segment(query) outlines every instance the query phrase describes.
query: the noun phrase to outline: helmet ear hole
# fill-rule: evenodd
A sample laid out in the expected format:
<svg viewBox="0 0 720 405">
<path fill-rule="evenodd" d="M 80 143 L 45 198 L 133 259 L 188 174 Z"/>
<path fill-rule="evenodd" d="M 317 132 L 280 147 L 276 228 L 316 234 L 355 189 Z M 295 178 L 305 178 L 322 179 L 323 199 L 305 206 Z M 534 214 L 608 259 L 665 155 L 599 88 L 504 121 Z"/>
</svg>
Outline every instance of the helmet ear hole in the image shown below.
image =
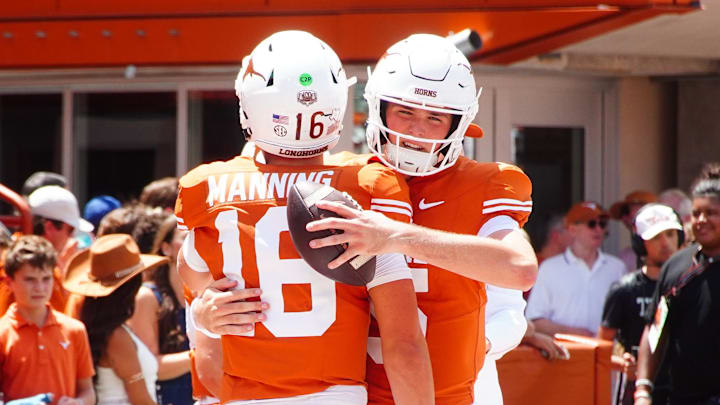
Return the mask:
<svg viewBox="0 0 720 405">
<path fill-rule="evenodd" d="M 446 139 L 457 129 L 459 125 L 462 118 L 462 116 L 454 114 L 452 114 L 451 117 L 451 123 L 450 128 L 446 137 Z"/>
<path fill-rule="evenodd" d="M 458 127 L 462 118 L 462 116 L 453 114 L 451 117 L 451 123 L 450 128 L 447 135 L 446 135 L 445 139 L 448 139 Z M 440 150 L 440 153 L 444 156 L 448 154 L 451 144 L 449 144 L 445 146 Z"/>
<path fill-rule="evenodd" d="M 387 109 L 388 105 L 387 101 L 381 99 L 380 104 L 380 116 L 381 122 L 384 127 L 387 127 L 386 116 Z M 381 133 L 380 140 L 380 144 L 383 145 L 387 142 L 387 137 L 385 133 L 386 132 L 381 129 L 379 129 L 380 133 Z"/>
</svg>

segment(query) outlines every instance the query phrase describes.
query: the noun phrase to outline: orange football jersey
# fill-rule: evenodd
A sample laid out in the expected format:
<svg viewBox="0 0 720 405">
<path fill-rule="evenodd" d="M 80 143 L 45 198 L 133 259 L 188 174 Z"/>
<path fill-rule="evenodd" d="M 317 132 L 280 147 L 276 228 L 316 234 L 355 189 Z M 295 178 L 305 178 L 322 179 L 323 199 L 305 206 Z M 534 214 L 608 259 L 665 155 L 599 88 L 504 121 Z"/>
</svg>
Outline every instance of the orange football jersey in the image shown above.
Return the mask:
<svg viewBox="0 0 720 405">
<path fill-rule="evenodd" d="M 473 383 L 484 361 L 485 348 L 484 319 L 486 297 L 485 284 L 407 257 L 417 294 L 421 326 L 426 335 L 433 370 L 436 404 L 471 404 L 473 400 Z M 482 227 L 493 218 L 504 216 L 509 218 L 498 218 L 484 229 L 488 234 L 507 226 L 510 218 L 522 228 L 531 212 L 531 182 L 518 167 L 501 163 L 479 163 L 461 156 L 455 165 L 435 175 L 424 177 L 412 177 L 408 180 L 413 208 L 413 222 L 419 225 L 450 232 L 466 234 L 478 234 Z M 384 371 L 377 328 L 373 320 L 368 346 L 368 358 L 367 375 L 369 404 L 392 404 L 393 400 L 388 381 Z"/>
<path fill-rule="evenodd" d="M 215 279 L 227 277 L 237 280 L 240 288 L 262 288 L 262 301 L 269 303 L 266 320 L 245 336 L 222 336 L 224 374 L 221 401 L 290 397 L 322 391 L 333 385 L 365 385 L 365 358 L 369 319 L 369 299 L 366 287 L 355 287 L 334 282 L 311 269 L 300 257 L 293 245 L 289 234 L 286 213 L 286 197 L 291 186 L 297 181 L 306 180 L 326 184 L 351 195 L 364 208 L 380 211 L 392 218 L 408 222 L 412 215 L 407 186 L 402 178 L 380 164 L 351 166 L 276 166 L 260 164 L 251 158 L 238 157 L 229 161 L 199 166 L 181 179 L 176 211 L 179 227 L 192 230 L 186 243 L 191 243 L 198 261 L 188 263 L 198 271 L 209 270 Z"/>
</svg>

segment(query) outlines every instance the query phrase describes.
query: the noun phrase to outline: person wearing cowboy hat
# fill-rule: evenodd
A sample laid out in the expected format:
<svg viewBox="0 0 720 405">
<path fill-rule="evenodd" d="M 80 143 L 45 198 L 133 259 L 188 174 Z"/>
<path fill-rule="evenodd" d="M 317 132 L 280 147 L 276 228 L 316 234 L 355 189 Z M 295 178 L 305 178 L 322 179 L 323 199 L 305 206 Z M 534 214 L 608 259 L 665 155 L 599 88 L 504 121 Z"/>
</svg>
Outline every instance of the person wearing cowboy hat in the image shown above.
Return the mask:
<svg viewBox="0 0 720 405">
<path fill-rule="evenodd" d="M 643 190 L 636 190 L 624 196 L 626 197 L 622 200 L 614 203 L 610 208 L 609 213 L 611 218 L 619 221 L 629 230 L 631 235 L 633 234 L 633 221 L 640 208 L 649 203 L 654 203 L 658 201 L 657 195 L 651 192 Z M 643 265 L 642 264 L 631 247 L 627 246 L 621 250 L 618 256 L 626 266 L 628 273 Z"/>
<path fill-rule="evenodd" d="M 69 262 L 62 284 L 67 290 L 85 297 L 81 312 L 81 318 L 88 331 L 93 361 L 97 369 L 96 388 L 98 404 L 155 404 L 157 400 L 155 389 L 158 367 L 157 359 L 147 347 L 125 323 L 133 314 L 135 296 L 142 283 L 141 272 L 168 263 L 168 258 L 155 255 L 140 254 L 138 246 L 130 236 L 125 234 L 110 234 L 98 238 L 89 248 L 74 255 Z"/>
</svg>

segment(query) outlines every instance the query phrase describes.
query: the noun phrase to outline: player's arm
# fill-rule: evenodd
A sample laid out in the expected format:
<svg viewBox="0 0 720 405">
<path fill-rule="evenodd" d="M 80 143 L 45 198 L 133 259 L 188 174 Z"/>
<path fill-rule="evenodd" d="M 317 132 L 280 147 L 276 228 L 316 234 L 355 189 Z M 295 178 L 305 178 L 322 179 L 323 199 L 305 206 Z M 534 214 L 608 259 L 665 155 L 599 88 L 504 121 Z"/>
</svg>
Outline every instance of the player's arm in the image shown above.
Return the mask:
<svg viewBox="0 0 720 405">
<path fill-rule="evenodd" d="M 196 369 L 199 378 L 203 385 L 211 394 L 217 398 L 220 396 L 221 384 L 223 374 L 222 367 L 222 347 L 220 339 L 212 338 L 201 333 L 196 335 L 195 361 Z"/>
<path fill-rule="evenodd" d="M 487 348 L 489 357 L 497 360 L 520 343 L 527 329 L 527 322 L 524 315 L 525 302 L 519 290 L 507 289 L 491 285 L 487 285 L 487 302 L 485 310 L 485 332 L 486 338 L 489 344 Z"/>
<path fill-rule="evenodd" d="M 184 250 L 186 250 L 186 245 L 193 242 L 187 237 L 183 244 L 183 248 L 178 252 L 177 265 L 177 270 L 183 282 L 194 294 L 198 295 L 214 281 L 212 276 L 208 269 L 193 269 L 185 258 Z"/>
<path fill-rule="evenodd" d="M 192 317 L 198 330 L 204 333 L 209 332 L 213 334 L 239 334 L 251 331 L 254 327 L 254 323 L 264 320 L 266 316 L 260 312 L 268 308 L 268 303 L 257 301 L 247 301 L 247 299 L 260 296 L 261 290 L 257 288 L 237 289 L 237 281 L 226 278 L 214 280 L 207 265 L 194 248 L 194 231 L 191 231 L 186 238 L 178 254 L 177 268 L 183 282 L 197 297 L 191 305 Z"/>
<path fill-rule="evenodd" d="M 332 269 L 359 254 L 375 255 L 385 253 L 398 252 L 449 270 L 466 277 L 501 287 L 527 290 L 534 284 L 537 274 L 537 261 L 532 247 L 518 229 L 501 229 L 484 237 L 446 232 L 392 220 L 380 214 L 370 211 L 358 211 L 338 203 L 325 201 L 319 201 L 317 207 L 332 211 L 344 218 L 327 218 L 312 222 L 307 225 L 307 231 L 316 231 L 328 229 L 341 229 L 343 233 L 312 241 L 310 246 L 314 248 L 349 243 L 349 248 L 329 265 Z"/>
<path fill-rule="evenodd" d="M 369 293 L 374 305 L 376 318 L 378 322 L 381 338 L 382 352 L 385 368 L 396 404 L 434 404 L 434 390 L 431 365 L 427 345 L 421 330 L 418 318 L 416 295 L 411 278 L 405 278 L 374 286 L 369 289 Z M 399 255 L 384 255 L 395 256 L 399 266 L 406 266 L 404 259 Z M 379 261 L 385 259 L 378 257 Z"/>
</svg>

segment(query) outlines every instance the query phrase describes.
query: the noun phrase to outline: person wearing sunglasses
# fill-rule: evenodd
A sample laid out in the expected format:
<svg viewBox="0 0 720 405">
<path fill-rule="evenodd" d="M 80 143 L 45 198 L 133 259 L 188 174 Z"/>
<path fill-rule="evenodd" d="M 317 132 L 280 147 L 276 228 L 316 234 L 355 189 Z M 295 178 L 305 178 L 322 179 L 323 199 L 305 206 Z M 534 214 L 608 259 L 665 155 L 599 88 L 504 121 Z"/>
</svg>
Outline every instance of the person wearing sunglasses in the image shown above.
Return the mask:
<svg viewBox="0 0 720 405">
<path fill-rule="evenodd" d="M 573 240 L 572 244 L 561 254 L 546 259 L 539 268 L 537 281 L 529 298 L 526 314 L 527 318 L 533 321 L 537 331 L 550 335 L 557 333 L 568 333 L 594 337 L 600 325 L 604 301 L 611 285 L 626 273 L 625 266 L 620 259 L 601 251 L 600 247 L 605 237 L 609 216 L 603 208 L 594 202 L 587 201 L 574 204 L 565 216 L 565 225 Z"/>
</svg>

